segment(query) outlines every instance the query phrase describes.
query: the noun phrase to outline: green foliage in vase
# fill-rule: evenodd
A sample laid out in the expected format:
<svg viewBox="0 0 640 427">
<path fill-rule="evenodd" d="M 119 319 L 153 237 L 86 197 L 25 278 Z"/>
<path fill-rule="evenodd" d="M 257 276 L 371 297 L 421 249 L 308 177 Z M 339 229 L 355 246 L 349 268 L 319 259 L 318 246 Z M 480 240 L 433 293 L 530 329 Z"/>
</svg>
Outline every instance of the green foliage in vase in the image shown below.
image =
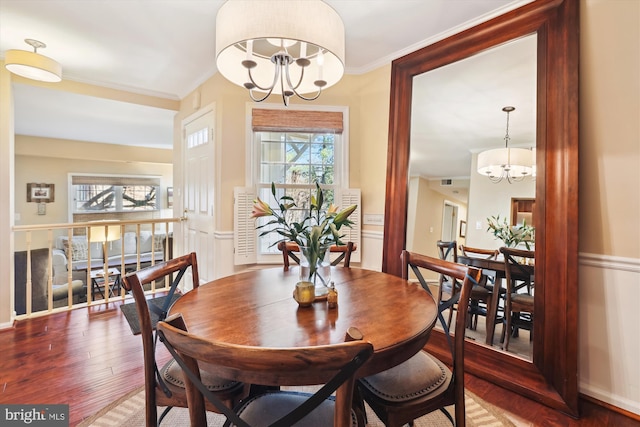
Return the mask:
<svg viewBox="0 0 640 427">
<path fill-rule="evenodd" d="M 487 231 L 490 231 L 498 239 L 502 241 L 506 247 L 517 247 L 520 243 L 524 243 L 527 250 L 531 250 L 531 245 L 535 243 L 535 227 L 526 224 L 526 220 L 521 224 L 513 226 L 509 225 L 506 218 L 501 219 L 499 215 L 487 218 L 488 226 Z"/>
<path fill-rule="evenodd" d="M 343 245 L 341 238 L 345 236 L 339 232 L 343 226 L 350 227 L 354 223 L 348 218 L 356 209 L 358 205 L 351 205 L 338 212 L 338 206 L 331 204 L 324 210 L 325 199 L 324 194 L 318 183 L 316 183 L 316 191 L 311 197 L 309 210 L 301 222 L 287 221 L 287 211 L 297 207 L 292 197 L 285 195 L 277 199 L 275 183 L 272 183 L 271 190 L 273 196 L 278 202 L 278 209 L 272 209 L 269 204 L 263 201 L 258 197 L 254 202 L 252 216 L 254 218 L 272 216 L 271 220 L 255 228 L 258 229 L 268 228 L 261 232 L 260 237 L 274 232 L 283 237 L 271 245 L 272 246 L 282 241 L 289 241 L 297 243 L 301 247 L 308 247 L 305 253 L 311 268 L 310 276 L 314 274 L 317 262 L 323 259 L 327 249 L 332 245 Z"/>
</svg>

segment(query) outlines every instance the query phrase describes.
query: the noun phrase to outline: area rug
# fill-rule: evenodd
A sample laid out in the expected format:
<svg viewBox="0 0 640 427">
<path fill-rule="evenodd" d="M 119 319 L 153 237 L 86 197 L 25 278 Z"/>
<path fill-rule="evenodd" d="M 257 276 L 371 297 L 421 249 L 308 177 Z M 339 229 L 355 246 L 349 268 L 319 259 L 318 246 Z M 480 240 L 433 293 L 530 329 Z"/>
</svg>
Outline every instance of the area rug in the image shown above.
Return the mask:
<svg viewBox="0 0 640 427">
<path fill-rule="evenodd" d="M 145 426 L 145 405 L 144 388 L 140 387 L 107 406 L 93 416 L 80 423 L 78 427 L 130 427 Z M 472 427 L 497 427 L 501 426 L 514 427 L 512 423 L 501 414 L 499 409 L 489 404 L 467 390 L 465 394 L 466 416 L 466 425 Z M 187 408 L 173 408 L 162 422 L 162 426 L 170 427 L 190 425 L 188 412 Z M 430 427 L 451 426 L 450 421 L 439 410 L 415 420 L 415 427 Z M 207 412 L 207 427 L 218 427 L 224 424 L 225 418 L 218 414 Z M 375 415 L 367 406 L 368 427 L 385 427 Z M 159 408 L 158 413 L 159 415 L 164 408 Z M 451 411 L 453 407 L 447 409 Z"/>
</svg>

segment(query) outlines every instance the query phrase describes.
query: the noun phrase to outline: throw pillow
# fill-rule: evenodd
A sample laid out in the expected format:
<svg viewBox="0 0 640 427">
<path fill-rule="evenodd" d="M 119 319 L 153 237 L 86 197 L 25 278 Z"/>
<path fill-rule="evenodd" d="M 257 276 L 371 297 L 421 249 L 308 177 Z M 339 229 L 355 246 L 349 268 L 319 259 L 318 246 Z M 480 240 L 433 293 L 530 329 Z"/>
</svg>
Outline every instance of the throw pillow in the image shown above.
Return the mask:
<svg viewBox="0 0 640 427">
<path fill-rule="evenodd" d="M 65 250 L 68 260 L 86 260 L 88 255 L 88 248 L 86 240 L 76 240 L 74 239 L 69 246 L 69 240 L 65 241 Z"/>
<path fill-rule="evenodd" d="M 124 235 L 124 253 L 128 255 L 131 254 L 135 254 L 137 253 L 137 249 L 136 234 L 133 232 L 126 232 Z"/>
<path fill-rule="evenodd" d="M 140 253 L 147 253 L 152 251 L 152 239 L 151 232 L 149 231 L 140 231 L 139 235 L 140 243 Z"/>
<path fill-rule="evenodd" d="M 154 238 L 154 252 L 162 252 L 164 249 L 164 244 L 165 236 L 161 235 L 155 235 Z"/>
</svg>

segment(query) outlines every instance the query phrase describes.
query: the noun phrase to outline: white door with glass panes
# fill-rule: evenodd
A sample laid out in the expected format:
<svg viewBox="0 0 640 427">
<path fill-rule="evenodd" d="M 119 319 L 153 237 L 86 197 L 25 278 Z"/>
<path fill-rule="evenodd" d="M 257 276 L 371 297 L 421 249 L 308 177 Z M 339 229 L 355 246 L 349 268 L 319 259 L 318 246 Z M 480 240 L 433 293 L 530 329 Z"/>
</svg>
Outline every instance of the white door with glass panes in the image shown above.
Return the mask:
<svg viewBox="0 0 640 427">
<path fill-rule="evenodd" d="M 215 111 L 209 110 L 187 122 L 184 126 L 184 151 L 183 162 L 184 180 L 183 203 L 185 220 L 183 231 L 185 253 L 196 252 L 198 260 L 198 268 L 200 283 L 205 283 L 214 279 L 214 235 L 215 225 L 214 216 L 215 148 L 214 139 Z M 189 279 L 183 283 L 190 283 Z"/>
</svg>

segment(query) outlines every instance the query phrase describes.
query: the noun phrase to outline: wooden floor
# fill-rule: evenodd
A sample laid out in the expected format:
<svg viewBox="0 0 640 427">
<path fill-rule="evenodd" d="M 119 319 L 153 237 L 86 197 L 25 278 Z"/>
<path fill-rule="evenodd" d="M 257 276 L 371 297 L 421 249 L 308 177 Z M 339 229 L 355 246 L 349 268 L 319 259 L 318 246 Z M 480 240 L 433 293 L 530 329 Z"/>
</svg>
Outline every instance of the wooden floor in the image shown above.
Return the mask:
<svg viewBox="0 0 640 427">
<path fill-rule="evenodd" d="M 133 336 L 117 302 L 18 322 L 13 329 L 0 331 L 0 403 L 45 404 L 70 404 L 70 425 L 74 426 L 112 401 L 143 384 L 142 359 L 142 347 L 139 336 Z M 581 401 L 582 419 L 576 420 L 472 376 L 466 375 L 467 388 L 485 400 L 504 410 L 505 414 L 520 426 L 593 426 L 640 427 L 640 421 L 636 421 L 588 402 Z M 165 360 L 168 356 L 165 349 L 161 357 Z"/>
</svg>

